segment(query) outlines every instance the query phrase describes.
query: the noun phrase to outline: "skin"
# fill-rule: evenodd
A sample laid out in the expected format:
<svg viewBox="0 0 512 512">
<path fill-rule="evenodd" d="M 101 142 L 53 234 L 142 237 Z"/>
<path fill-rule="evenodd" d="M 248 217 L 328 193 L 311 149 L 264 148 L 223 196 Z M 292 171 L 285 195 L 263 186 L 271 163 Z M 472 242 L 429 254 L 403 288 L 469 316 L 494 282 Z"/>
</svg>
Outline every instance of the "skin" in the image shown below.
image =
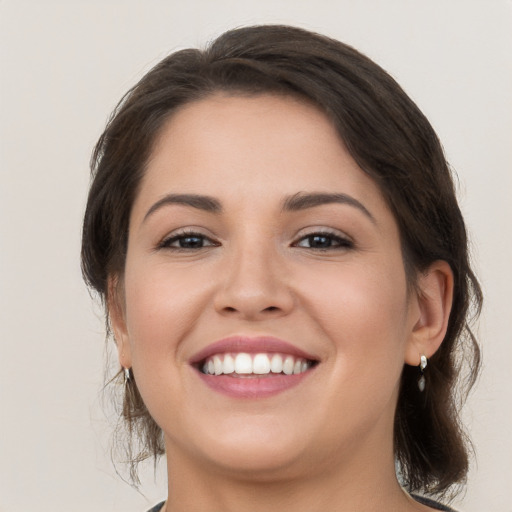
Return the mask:
<svg viewBox="0 0 512 512">
<path fill-rule="evenodd" d="M 122 277 L 111 277 L 110 311 L 122 366 L 131 367 L 148 410 L 164 432 L 169 470 L 169 498 L 165 511 L 334 511 L 431 510 L 413 501 L 400 488 L 395 477 L 393 453 L 393 420 L 403 363 L 418 365 L 421 353 L 430 358 L 443 340 L 451 304 L 452 275 L 446 262 L 436 262 L 417 278 L 416 292 L 408 290 L 397 224 L 378 187 L 352 160 L 326 116 L 315 107 L 292 98 L 270 96 L 242 97 L 218 95 L 182 107 L 167 123 L 155 145 L 131 213 L 126 267 Z M 298 386 L 264 399 L 235 399 L 207 388 L 189 362 L 193 355 L 213 342 L 232 335 L 279 337 L 314 355 L 319 363 Z M 283 201 L 297 193 L 334 193 L 349 195 L 368 211 L 347 203 L 328 203 L 297 211 L 283 211 Z M 222 207 L 221 214 L 174 202 L 154 207 L 166 194 L 199 194 L 214 197 Z M 195 232 L 195 248 L 180 249 L 182 230 Z M 312 244 L 312 233 L 323 233 L 324 248 Z"/>
</svg>

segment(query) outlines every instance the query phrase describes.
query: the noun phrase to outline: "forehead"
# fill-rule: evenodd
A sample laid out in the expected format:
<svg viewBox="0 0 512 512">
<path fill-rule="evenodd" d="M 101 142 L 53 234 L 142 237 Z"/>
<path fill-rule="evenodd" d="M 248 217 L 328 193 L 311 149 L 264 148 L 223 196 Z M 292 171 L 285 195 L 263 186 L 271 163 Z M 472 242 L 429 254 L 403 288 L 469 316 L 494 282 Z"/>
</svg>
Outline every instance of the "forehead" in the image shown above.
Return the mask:
<svg viewBox="0 0 512 512">
<path fill-rule="evenodd" d="M 350 193 L 363 201 L 383 201 L 380 191 L 372 179 L 362 171 L 347 151 L 333 124 L 319 108 L 293 97 L 267 95 L 248 97 L 223 95 L 219 94 L 185 105 L 172 115 L 162 129 L 154 145 L 141 186 L 135 207 L 169 193 L 206 193 L 222 198 L 242 198 L 253 201 L 257 196 L 268 200 L 303 191 Z"/>
</svg>

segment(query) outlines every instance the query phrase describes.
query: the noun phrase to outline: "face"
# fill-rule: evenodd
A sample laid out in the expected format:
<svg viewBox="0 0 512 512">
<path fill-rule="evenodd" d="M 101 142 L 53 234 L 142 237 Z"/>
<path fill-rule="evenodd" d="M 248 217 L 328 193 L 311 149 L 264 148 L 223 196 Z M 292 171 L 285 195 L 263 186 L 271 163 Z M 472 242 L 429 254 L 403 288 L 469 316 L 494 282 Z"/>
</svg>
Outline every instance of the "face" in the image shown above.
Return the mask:
<svg viewBox="0 0 512 512">
<path fill-rule="evenodd" d="M 220 471 L 300 474 L 314 467 L 332 466 L 356 454 L 370 454 L 377 447 L 392 454 L 392 427 L 400 375 L 420 312 L 416 297 L 408 293 L 397 225 L 379 189 L 349 155 L 328 119 L 316 108 L 291 98 L 264 96 L 247 98 L 218 95 L 183 107 L 168 122 L 157 141 L 131 213 L 128 248 L 119 314 L 112 314 L 122 365 L 133 368 L 135 379 L 149 411 L 164 432 L 168 455 Z"/>
</svg>

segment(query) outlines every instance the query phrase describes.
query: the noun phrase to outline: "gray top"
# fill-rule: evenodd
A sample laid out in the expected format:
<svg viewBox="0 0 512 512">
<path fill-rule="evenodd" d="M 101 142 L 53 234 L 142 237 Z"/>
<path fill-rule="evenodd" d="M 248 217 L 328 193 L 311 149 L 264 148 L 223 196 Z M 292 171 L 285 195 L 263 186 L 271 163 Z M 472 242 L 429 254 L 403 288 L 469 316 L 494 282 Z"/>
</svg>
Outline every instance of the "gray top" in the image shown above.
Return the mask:
<svg viewBox="0 0 512 512">
<path fill-rule="evenodd" d="M 447 506 L 425 497 L 420 496 L 416 495 L 411 495 L 415 500 L 420 503 L 428 506 L 436 510 L 444 512 L 456 512 L 455 510 Z M 162 508 L 165 502 L 161 502 L 149 510 L 148 512 L 159 512 Z"/>
</svg>

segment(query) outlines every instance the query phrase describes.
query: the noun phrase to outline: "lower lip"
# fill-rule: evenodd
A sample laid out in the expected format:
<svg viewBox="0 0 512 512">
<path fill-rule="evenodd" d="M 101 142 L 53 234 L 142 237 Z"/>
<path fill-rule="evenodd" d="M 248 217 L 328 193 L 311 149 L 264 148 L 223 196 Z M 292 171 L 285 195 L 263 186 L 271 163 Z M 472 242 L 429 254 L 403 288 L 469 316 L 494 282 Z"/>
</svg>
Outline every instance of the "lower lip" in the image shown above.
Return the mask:
<svg viewBox="0 0 512 512">
<path fill-rule="evenodd" d="M 310 369 L 302 373 L 290 375 L 279 374 L 266 376 L 234 377 L 227 375 L 221 375 L 217 376 L 204 374 L 198 371 L 200 377 L 209 387 L 215 391 L 228 396 L 236 398 L 249 398 L 251 399 L 264 398 L 276 395 L 294 387 L 300 383 L 313 371 Z"/>
</svg>

